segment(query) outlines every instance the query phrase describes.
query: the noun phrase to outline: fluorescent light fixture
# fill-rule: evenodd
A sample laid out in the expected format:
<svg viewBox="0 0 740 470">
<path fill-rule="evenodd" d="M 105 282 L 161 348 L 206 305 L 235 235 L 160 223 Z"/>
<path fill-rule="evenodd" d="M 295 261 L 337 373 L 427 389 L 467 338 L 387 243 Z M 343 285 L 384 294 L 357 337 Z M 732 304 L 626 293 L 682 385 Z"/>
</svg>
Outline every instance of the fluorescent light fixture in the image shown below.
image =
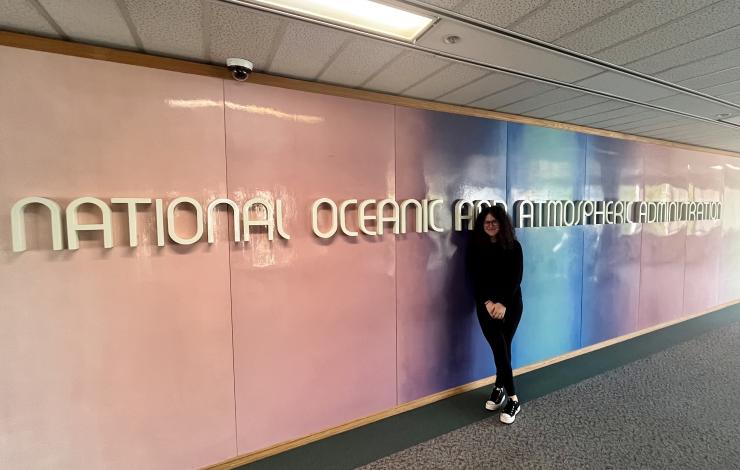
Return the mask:
<svg viewBox="0 0 740 470">
<path fill-rule="evenodd" d="M 248 3 L 263 5 L 299 15 L 313 18 L 349 27 L 411 42 L 418 38 L 436 19 L 370 0 L 247 0 Z"/>
</svg>

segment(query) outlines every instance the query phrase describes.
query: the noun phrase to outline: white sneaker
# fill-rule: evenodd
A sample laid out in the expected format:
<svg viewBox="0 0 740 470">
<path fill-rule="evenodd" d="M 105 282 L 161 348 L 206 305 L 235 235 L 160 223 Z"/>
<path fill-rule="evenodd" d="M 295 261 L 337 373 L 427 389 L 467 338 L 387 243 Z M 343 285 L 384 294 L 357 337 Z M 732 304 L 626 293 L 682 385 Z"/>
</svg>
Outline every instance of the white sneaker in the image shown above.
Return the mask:
<svg viewBox="0 0 740 470">
<path fill-rule="evenodd" d="M 485 408 L 490 411 L 494 411 L 500 408 L 504 405 L 506 398 L 506 394 L 503 388 L 494 386 L 493 390 L 489 399 L 485 404 Z"/>
<path fill-rule="evenodd" d="M 517 414 L 521 411 L 521 407 L 518 401 L 512 400 L 514 399 L 509 399 L 506 405 L 502 411 L 500 415 L 500 420 L 502 423 L 509 424 L 513 423 Z"/>
</svg>

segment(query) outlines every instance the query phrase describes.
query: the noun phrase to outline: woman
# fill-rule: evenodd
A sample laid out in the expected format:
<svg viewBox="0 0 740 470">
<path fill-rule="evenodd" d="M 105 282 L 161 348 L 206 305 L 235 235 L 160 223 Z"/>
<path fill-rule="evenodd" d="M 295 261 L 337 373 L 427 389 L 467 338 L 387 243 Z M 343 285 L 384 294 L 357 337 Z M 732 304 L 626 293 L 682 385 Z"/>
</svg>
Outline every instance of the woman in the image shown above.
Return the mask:
<svg viewBox="0 0 740 470">
<path fill-rule="evenodd" d="M 485 408 L 492 411 L 502 408 L 500 419 L 504 424 L 511 424 L 521 409 L 514 385 L 511 363 L 511 344 L 522 314 L 523 306 L 520 287 L 523 271 L 523 258 L 521 246 L 516 239 L 511 220 L 501 206 L 484 207 L 476 219 L 475 226 L 468 246 L 468 266 L 472 280 L 476 304 L 477 314 L 483 333 L 491 347 L 496 368 L 496 381 L 489 400 L 485 403 Z"/>
</svg>

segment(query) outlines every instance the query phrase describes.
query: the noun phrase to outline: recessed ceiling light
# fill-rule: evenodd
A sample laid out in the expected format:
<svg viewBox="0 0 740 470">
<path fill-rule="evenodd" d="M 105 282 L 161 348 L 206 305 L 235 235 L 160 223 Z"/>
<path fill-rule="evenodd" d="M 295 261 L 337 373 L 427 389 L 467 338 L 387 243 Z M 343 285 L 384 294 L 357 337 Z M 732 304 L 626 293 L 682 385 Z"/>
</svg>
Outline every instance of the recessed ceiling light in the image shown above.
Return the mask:
<svg viewBox="0 0 740 470">
<path fill-rule="evenodd" d="M 432 17 L 419 14 L 375 1 L 367 0 L 246 0 L 246 3 L 271 7 L 291 13 L 378 34 L 411 42 L 417 39 L 437 19 Z"/>
<path fill-rule="evenodd" d="M 719 113 L 721 114 L 717 114 L 716 117 L 718 119 L 725 119 L 732 116 L 732 114 L 730 113 Z"/>
</svg>

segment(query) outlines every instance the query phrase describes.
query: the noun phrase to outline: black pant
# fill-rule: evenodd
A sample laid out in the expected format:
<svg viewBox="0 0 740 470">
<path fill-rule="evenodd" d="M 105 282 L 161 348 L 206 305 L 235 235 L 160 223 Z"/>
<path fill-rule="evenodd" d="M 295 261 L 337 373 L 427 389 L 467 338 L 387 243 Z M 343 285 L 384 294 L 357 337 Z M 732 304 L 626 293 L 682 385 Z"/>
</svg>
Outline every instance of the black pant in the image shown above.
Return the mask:
<svg viewBox="0 0 740 470">
<path fill-rule="evenodd" d="M 521 301 L 507 307 L 505 315 L 502 320 L 493 319 L 488 312 L 484 304 L 477 304 L 477 315 L 484 335 L 492 349 L 496 370 L 496 386 L 503 387 L 509 396 L 514 395 L 515 391 L 511 362 L 511 344 L 522 315 L 523 307 Z"/>
</svg>

